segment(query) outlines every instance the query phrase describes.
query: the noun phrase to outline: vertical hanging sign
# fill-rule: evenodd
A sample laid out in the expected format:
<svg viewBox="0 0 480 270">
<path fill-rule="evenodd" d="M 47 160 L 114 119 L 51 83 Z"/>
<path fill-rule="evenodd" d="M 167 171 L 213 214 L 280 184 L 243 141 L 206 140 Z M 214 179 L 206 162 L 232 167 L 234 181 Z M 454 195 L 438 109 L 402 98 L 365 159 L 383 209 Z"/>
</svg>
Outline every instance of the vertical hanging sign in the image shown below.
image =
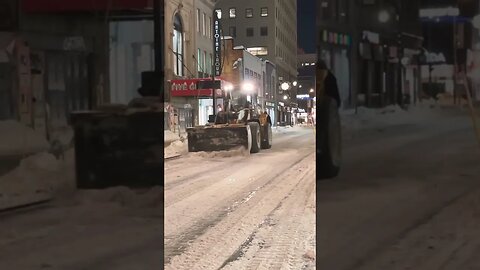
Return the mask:
<svg viewBox="0 0 480 270">
<path fill-rule="evenodd" d="M 213 24 L 214 30 L 214 62 L 215 76 L 220 76 L 221 74 L 222 69 L 221 64 L 221 32 L 220 23 L 221 15 L 220 11 L 216 10 L 214 12 L 214 26 Z"/>
</svg>

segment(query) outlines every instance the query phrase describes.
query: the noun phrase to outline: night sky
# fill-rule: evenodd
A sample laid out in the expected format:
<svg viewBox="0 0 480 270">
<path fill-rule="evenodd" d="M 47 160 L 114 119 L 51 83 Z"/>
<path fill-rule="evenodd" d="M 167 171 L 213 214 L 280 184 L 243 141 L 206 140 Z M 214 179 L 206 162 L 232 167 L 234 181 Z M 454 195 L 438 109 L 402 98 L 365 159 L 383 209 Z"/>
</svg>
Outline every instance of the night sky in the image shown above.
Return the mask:
<svg viewBox="0 0 480 270">
<path fill-rule="evenodd" d="M 298 39 L 298 47 L 303 49 L 307 53 L 316 53 L 315 29 L 316 31 L 316 0 L 297 0 L 297 7 Z"/>
</svg>

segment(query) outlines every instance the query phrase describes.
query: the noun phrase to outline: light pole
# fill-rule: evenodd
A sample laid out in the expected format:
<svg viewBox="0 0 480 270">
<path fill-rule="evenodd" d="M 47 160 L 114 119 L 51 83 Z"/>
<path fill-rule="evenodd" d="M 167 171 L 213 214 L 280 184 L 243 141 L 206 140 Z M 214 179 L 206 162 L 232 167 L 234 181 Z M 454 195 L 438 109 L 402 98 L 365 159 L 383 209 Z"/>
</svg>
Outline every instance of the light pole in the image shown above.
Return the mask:
<svg viewBox="0 0 480 270">
<path fill-rule="evenodd" d="M 395 10 L 397 25 L 395 33 L 396 33 L 397 53 L 398 62 L 397 65 L 397 83 L 396 87 L 397 89 L 396 93 L 393 98 L 393 102 L 403 106 L 403 93 L 402 89 L 403 81 L 403 73 L 401 60 L 403 57 L 402 40 L 402 33 L 401 26 L 402 28 L 401 1 L 395 1 L 391 2 Z M 390 10 L 386 9 L 383 9 L 379 11 L 378 17 L 378 21 L 383 24 L 386 24 L 392 20 Z"/>
</svg>

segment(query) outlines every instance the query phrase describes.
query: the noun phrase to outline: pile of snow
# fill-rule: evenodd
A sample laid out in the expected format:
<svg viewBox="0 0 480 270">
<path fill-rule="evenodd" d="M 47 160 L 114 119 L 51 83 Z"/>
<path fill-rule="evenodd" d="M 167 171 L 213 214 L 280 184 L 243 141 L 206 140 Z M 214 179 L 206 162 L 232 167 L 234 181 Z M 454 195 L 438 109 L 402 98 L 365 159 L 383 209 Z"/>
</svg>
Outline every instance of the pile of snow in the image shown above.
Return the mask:
<svg viewBox="0 0 480 270">
<path fill-rule="evenodd" d="M 46 139 L 45 135 L 16 121 L 10 120 L 5 121 L 0 121 L 0 155 L 8 156 L 9 155 L 24 155 L 48 150 L 49 144 Z"/>
<path fill-rule="evenodd" d="M 190 158 L 191 157 L 212 158 L 226 158 L 231 157 L 246 156 L 250 156 L 250 152 L 244 147 L 240 146 L 238 147 L 230 150 L 224 151 L 204 152 L 195 152 L 189 153 Z"/>
<path fill-rule="evenodd" d="M 176 140 L 178 141 L 173 141 L 171 144 L 164 148 L 164 157 L 166 158 L 178 155 L 182 155 L 187 153 L 188 151 L 188 141 L 186 140 L 180 141 L 182 140 Z"/>
<path fill-rule="evenodd" d="M 164 141 L 165 145 L 167 145 L 175 141 L 177 141 L 181 139 L 179 135 L 169 130 L 165 130 L 164 133 Z"/>
<path fill-rule="evenodd" d="M 37 153 L 22 160 L 17 168 L 0 177 L 0 193 L 3 197 L 16 196 L 35 196 L 40 193 L 50 194 L 53 196 L 60 194 L 66 194 L 70 191 L 75 191 L 75 177 L 74 150 L 70 150 L 65 153 L 65 159 L 58 160 L 52 155 L 46 152 Z"/>
<path fill-rule="evenodd" d="M 427 100 L 421 104 L 405 109 L 398 106 L 389 106 L 379 109 L 373 109 L 362 107 L 357 108 L 357 113 L 353 110 L 345 111 L 341 111 L 341 121 L 343 130 L 347 132 L 368 129 L 382 128 L 387 126 L 418 123 L 419 122 L 428 119 L 438 118 L 440 108 L 435 105 L 435 101 Z"/>
</svg>

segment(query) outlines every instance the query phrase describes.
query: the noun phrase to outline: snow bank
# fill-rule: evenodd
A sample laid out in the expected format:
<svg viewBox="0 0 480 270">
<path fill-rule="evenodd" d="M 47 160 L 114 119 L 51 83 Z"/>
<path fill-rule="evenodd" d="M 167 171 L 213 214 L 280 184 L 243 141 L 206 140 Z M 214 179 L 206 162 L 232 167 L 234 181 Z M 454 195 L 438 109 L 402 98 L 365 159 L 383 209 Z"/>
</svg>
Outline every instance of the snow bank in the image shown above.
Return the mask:
<svg viewBox="0 0 480 270">
<path fill-rule="evenodd" d="M 22 160 L 17 168 L 0 177 L 0 195 L 4 198 L 19 196 L 36 198 L 38 194 L 47 194 L 54 196 L 61 194 L 66 195 L 71 191 L 75 191 L 75 183 L 74 150 L 70 150 L 65 153 L 65 160 L 58 160 L 51 154 L 43 152 L 32 155 Z"/>
<path fill-rule="evenodd" d="M 419 104 L 411 107 L 406 110 L 398 106 L 389 106 L 379 109 L 373 109 L 362 107 L 357 108 L 357 114 L 354 110 L 344 111 L 341 112 L 341 122 L 343 130 L 347 132 L 351 132 L 360 130 L 380 128 L 394 125 L 411 124 L 420 122 L 429 119 L 434 119 L 442 116 L 439 112 L 440 108 L 434 104 L 436 104 L 434 100 L 428 100 Z"/>
<path fill-rule="evenodd" d="M 172 142 L 180 140 L 180 136 L 178 134 L 174 133 L 173 132 L 169 130 L 165 130 L 164 133 L 164 141 L 166 145 L 172 143 Z"/>
<path fill-rule="evenodd" d="M 5 156 L 10 155 L 21 155 L 34 153 L 38 152 L 45 151 L 49 148 L 49 144 L 46 139 L 45 135 L 26 126 L 16 121 L 10 120 L 5 121 L 0 121 L 0 154 Z"/>
<path fill-rule="evenodd" d="M 183 141 L 178 140 L 171 143 L 171 144 L 164 148 L 164 157 L 166 158 L 178 155 L 186 154 L 188 151 L 188 142 L 187 140 L 183 140 Z"/>
</svg>

